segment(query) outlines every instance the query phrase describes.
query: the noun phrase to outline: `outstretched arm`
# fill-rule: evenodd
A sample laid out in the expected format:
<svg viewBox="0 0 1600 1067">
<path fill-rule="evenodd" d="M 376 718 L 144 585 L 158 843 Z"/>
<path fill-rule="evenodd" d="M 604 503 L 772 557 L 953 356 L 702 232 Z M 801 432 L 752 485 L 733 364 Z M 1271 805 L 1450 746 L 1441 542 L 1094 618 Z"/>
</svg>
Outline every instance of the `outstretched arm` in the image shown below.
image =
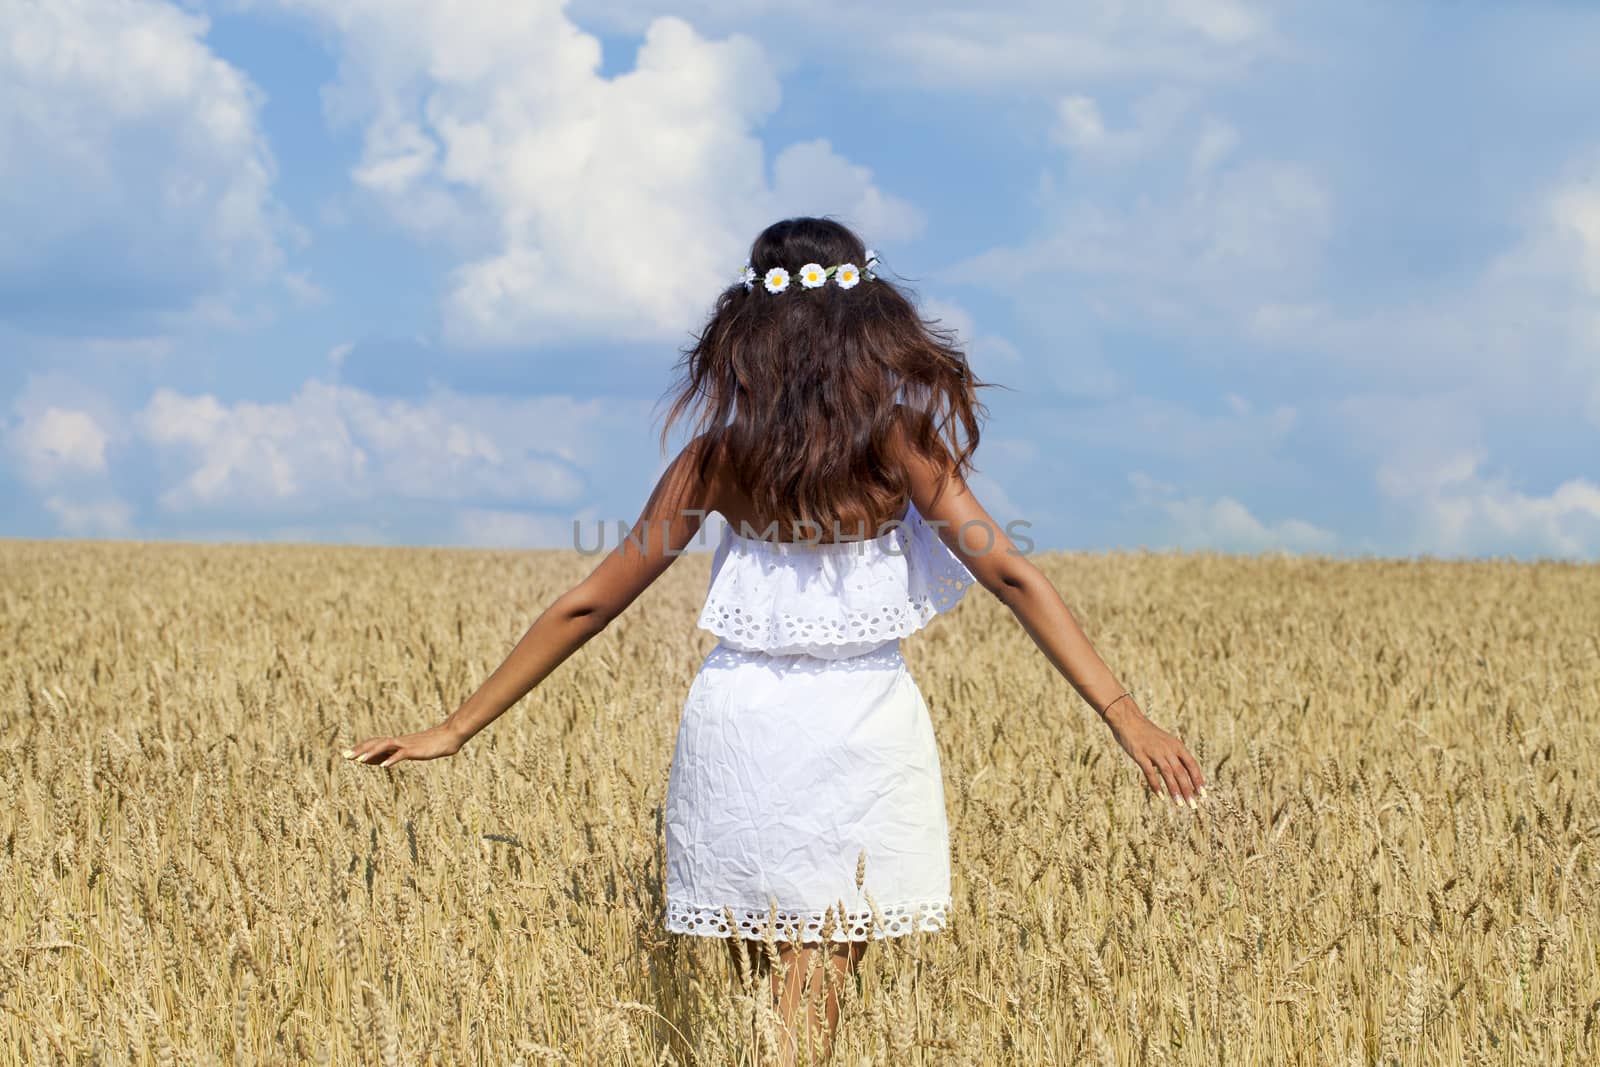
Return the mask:
<svg viewBox="0 0 1600 1067">
<path fill-rule="evenodd" d="M 506 711 L 553 672 L 569 656 L 613 621 L 669 566 L 698 533 L 705 513 L 711 509 L 711 486 L 700 481 L 696 472 L 702 439 L 696 438 L 675 458 L 662 475 L 630 532 L 585 579 L 555 599 L 539 616 L 504 661 L 476 691 L 440 724 L 415 734 L 367 739 L 343 753 L 346 758 L 387 767 L 404 759 L 430 759 L 454 754 L 466 741 Z"/>
<path fill-rule="evenodd" d="M 1050 663 L 1102 717 L 1126 752 L 1140 766 L 1152 791 L 1170 793 L 1174 801 L 1195 806 L 1195 798 L 1204 784 L 1199 765 L 1178 738 L 1160 729 L 1144 715 L 1097 653 L 1053 584 L 1012 542 L 1001 525 L 995 522 L 957 472 L 941 476 L 934 464 L 909 448 L 902 437 L 898 451 L 908 476 L 913 503 L 982 586 L 1001 599 Z"/>
</svg>

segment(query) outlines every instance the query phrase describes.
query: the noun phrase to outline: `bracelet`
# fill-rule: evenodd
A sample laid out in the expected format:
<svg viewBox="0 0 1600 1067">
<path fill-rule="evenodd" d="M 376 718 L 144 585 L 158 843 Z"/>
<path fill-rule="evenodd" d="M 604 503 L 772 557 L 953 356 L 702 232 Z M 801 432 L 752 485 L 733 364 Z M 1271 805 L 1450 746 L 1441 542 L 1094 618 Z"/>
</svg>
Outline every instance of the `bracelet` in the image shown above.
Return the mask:
<svg viewBox="0 0 1600 1067">
<path fill-rule="evenodd" d="M 1107 704 L 1104 708 L 1099 709 L 1098 713 L 1102 718 L 1113 704 L 1125 697 L 1131 696 L 1131 691 L 1126 691 Z"/>
</svg>

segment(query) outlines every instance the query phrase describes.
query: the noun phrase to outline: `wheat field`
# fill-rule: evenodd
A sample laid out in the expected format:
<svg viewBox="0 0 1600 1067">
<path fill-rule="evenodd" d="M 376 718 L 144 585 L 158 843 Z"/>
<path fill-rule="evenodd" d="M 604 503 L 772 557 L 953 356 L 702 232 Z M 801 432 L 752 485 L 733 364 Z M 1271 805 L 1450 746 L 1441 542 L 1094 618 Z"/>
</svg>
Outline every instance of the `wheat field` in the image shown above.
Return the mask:
<svg viewBox="0 0 1600 1067">
<path fill-rule="evenodd" d="M 765 993 L 735 985 L 724 942 L 663 933 L 661 809 L 681 702 L 712 636 L 693 628 L 709 569 L 706 555 L 685 556 L 622 617 L 453 758 L 383 770 L 349 764 L 338 751 L 362 737 L 431 726 L 489 673 L 547 602 L 597 562 L 575 552 L 0 541 L 0 800 L 0 1061 L 33 1064 L 757 1064 Z M 874 942 L 845 996 L 834 1064 L 866 1064 L 1579 1064 L 1600 1062 L 1600 566 L 1556 563 L 1349 560 L 1131 552 L 1036 556 L 1112 668 L 1156 721 L 1180 734 L 1208 773 L 1210 797 L 1195 814 L 1149 797 L 1133 764 L 997 600 L 980 588 L 904 646 L 939 737 L 952 839 L 955 908 L 947 931 Z"/>
</svg>

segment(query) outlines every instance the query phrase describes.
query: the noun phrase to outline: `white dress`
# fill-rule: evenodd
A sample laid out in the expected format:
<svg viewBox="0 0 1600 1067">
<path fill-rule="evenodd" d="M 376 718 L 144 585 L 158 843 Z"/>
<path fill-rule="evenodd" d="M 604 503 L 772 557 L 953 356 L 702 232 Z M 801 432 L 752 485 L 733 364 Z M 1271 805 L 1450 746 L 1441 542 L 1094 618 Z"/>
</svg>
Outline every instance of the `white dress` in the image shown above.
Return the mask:
<svg viewBox="0 0 1600 1067">
<path fill-rule="evenodd" d="M 759 940 L 773 915 L 779 941 L 855 941 L 944 929 L 951 906 L 949 838 L 939 755 L 927 706 L 901 655 L 900 640 L 956 604 L 975 578 L 910 504 L 904 519 L 876 538 L 827 544 L 777 543 L 741 536 L 727 523 L 713 557 L 708 593 L 698 624 L 720 637 L 691 684 L 677 734 L 665 802 L 666 930 L 724 938 L 732 935 L 725 907 L 741 936 Z"/>
</svg>

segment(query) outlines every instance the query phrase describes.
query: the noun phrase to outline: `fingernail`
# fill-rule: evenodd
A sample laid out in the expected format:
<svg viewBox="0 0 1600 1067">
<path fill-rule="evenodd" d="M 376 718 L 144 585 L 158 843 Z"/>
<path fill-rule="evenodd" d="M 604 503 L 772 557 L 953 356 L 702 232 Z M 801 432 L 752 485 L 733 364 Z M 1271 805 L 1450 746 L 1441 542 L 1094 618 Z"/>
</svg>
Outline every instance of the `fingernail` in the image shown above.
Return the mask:
<svg viewBox="0 0 1600 1067">
<path fill-rule="evenodd" d="M 1208 795 L 1206 786 L 1202 785 L 1198 790 L 1199 795 L 1203 798 Z"/>
<path fill-rule="evenodd" d="M 353 758 L 354 754 L 353 750 L 347 748 L 341 752 L 342 757 L 348 759 Z"/>
<path fill-rule="evenodd" d="M 1197 810 L 1198 805 L 1195 799 L 1192 796 L 1187 798 L 1187 803 L 1191 810 Z"/>
</svg>

